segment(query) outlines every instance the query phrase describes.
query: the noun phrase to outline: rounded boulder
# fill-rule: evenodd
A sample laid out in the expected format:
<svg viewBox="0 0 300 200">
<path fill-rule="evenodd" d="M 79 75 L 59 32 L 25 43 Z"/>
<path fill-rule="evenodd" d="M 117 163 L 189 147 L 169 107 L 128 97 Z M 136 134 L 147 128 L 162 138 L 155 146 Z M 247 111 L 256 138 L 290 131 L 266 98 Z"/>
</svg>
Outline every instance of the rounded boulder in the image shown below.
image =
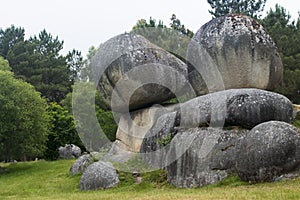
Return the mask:
<svg viewBox="0 0 300 200">
<path fill-rule="evenodd" d="M 300 166 L 300 134 L 298 129 L 288 123 L 277 121 L 270 121 L 258 125 L 252 129 L 249 133 L 238 142 L 237 163 L 237 172 L 241 179 L 245 181 L 258 182 L 274 181 L 279 176 L 293 171 L 295 169 Z"/>
<path fill-rule="evenodd" d="M 119 112 L 126 112 L 150 106 L 157 103 L 161 103 L 165 101 L 173 98 L 188 85 L 187 72 L 187 65 L 175 56 L 151 43 L 146 38 L 135 34 L 127 33 L 116 36 L 104 43 L 99 49 L 92 60 L 91 65 L 98 91 L 104 99 L 107 104 L 112 107 L 112 110 Z"/>
<path fill-rule="evenodd" d="M 82 190 L 87 190 L 106 189 L 111 188 L 116 186 L 119 182 L 119 180 L 118 175 L 114 166 L 109 162 L 98 161 L 90 165 L 87 168 L 84 172 L 81 178 L 79 185 L 79 189 Z"/>
<path fill-rule="evenodd" d="M 275 45 L 273 41 L 262 25 L 250 17 L 238 14 L 230 14 L 212 20 L 201 27 L 193 37 L 189 45 L 187 59 L 190 63 L 189 68 L 189 78 L 192 85 L 198 95 L 206 94 L 208 91 L 213 92 L 223 89 L 244 88 L 254 88 L 272 90 L 281 82 L 283 74 L 283 66 Z"/>
<path fill-rule="evenodd" d="M 195 98 L 186 102 L 181 105 L 181 126 L 188 127 L 194 127 L 211 125 L 212 126 L 238 126 L 250 129 L 264 122 L 273 120 L 291 123 L 293 118 L 293 106 L 289 99 L 282 95 L 276 93 L 263 90 L 250 88 L 244 89 L 233 89 L 212 93 Z"/>
</svg>

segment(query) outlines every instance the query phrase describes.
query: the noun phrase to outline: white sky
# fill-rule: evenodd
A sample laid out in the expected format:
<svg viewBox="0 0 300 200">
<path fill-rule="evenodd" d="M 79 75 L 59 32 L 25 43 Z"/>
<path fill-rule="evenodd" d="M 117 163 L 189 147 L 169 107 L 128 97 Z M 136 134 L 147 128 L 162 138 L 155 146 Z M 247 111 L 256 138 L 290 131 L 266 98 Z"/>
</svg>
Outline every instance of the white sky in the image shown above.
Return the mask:
<svg viewBox="0 0 300 200">
<path fill-rule="evenodd" d="M 20 26 L 25 28 L 25 33 L 27 37 L 37 34 L 44 28 L 54 36 L 58 36 L 60 40 L 64 40 L 64 49 L 61 53 L 65 53 L 74 48 L 81 51 L 84 57 L 91 45 L 97 46 L 112 37 L 130 30 L 134 26 L 138 19 L 144 19 L 148 20 L 150 16 L 158 20 L 161 19 L 167 26 L 170 22 L 170 17 L 174 12 L 185 26 L 195 32 L 205 23 L 211 19 L 211 15 L 208 13 L 209 5 L 206 0 L 150 0 L 146 1 L 142 0 L 69 0 L 51 0 L 46 1 L 38 0 L 7 0 L 1 2 L 0 21 L 0 26 L 3 30 L 13 24 L 18 27 Z M 298 16 L 298 12 L 300 9 L 300 0 L 268 0 L 264 11 L 268 11 L 271 7 L 274 10 L 276 2 L 277 3 L 287 9 L 294 19 Z"/>
</svg>

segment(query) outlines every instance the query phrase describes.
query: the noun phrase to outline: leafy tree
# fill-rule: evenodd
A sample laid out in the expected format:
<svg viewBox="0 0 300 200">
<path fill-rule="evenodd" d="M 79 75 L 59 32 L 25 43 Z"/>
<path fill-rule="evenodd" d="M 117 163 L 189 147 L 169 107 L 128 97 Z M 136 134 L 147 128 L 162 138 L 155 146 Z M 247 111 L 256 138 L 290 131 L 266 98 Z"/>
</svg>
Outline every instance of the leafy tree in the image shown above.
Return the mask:
<svg viewBox="0 0 300 200">
<path fill-rule="evenodd" d="M 184 35 L 188 36 L 188 37 L 192 38 L 194 34 L 191 30 L 185 28 L 185 27 L 182 23 L 181 25 L 181 21 L 177 18 L 175 14 L 173 14 L 171 18 L 171 20 L 170 27 L 174 30 L 176 30 Z"/>
<path fill-rule="evenodd" d="M 281 86 L 277 88 L 277 92 L 278 92 L 285 95 L 287 97 L 293 102 L 296 103 L 300 103 L 300 69 L 293 70 L 287 69 L 285 69 L 284 72 L 284 80 Z M 298 67 L 300 67 L 299 64 Z"/>
<path fill-rule="evenodd" d="M 96 53 L 99 48 L 100 48 L 101 45 L 101 43 L 97 49 L 95 46 L 91 46 L 88 51 L 87 58 L 84 62 L 83 68 L 81 69 L 80 74 L 81 80 L 90 81 L 92 81 L 94 79 L 91 69 L 90 65 L 92 61 L 92 60 Z"/>
<path fill-rule="evenodd" d="M 0 145 L 0 159 L 7 161 L 15 159 L 18 160 L 25 160 L 37 157 L 41 157 L 43 155 L 48 132 L 48 116 L 46 111 L 47 105 L 45 100 L 41 98 L 39 93 L 34 90 L 33 86 L 20 80 L 14 78 L 13 73 L 7 70 L 6 71 L 0 70 Z M 7 68 L 7 63 L 0 57 L 0 62 L 1 64 L 0 69 Z"/>
<path fill-rule="evenodd" d="M 16 27 L 12 25 L 12 26 L 8 28 L 5 30 L 0 29 L 0 56 L 4 57 L 5 58 L 10 50 L 14 48 L 14 46 L 21 42 L 21 43 L 24 42 L 25 32 L 26 31 L 22 28 L 16 28 Z"/>
<path fill-rule="evenodd" d="M 66 62 L 66 58 L 60 55 L 59 53 L 63 46 L 63 42 L 58 40 L 58 37 L 54 38 L 44 30 L 37 36 L 31 37 L 28 42 L 28 46 L 27 50 L 29 53 L 29 59 L 30 61 L 28 70 L 26 74 L 26 81 L 34 85 L 38 91 L 42 92 L 42 95 L 46 97 L 48 102 L 60 102 L 71 89 L 72 82 L 70 79 L 71 73 L 69 67 Z"/>
<path fill-rule="evenodd" d="M 88 64 L 90 64 L 93 57 L 93 55 L 94 57 L 97 51 L 101 45 L 100 43 L 100 45 L 97 49 L 95 46 L 91 46 L 88 51 L 87 58 L 87 60 L 85 62 Z"/>
<path fill-rule="evenodd" d="M 53 38 L 53 36 L 44 29 L 44 30 L 41 31 L 38 36 L 36 36 L 30 37 L 29 42 L 33 44 L 34 46 L 34 50 L 40 55 L 47 56 L 45 57 L 51 58 L 55 58 L 62 59 L 62 61 L 64 61 L 63 57 L 58 53 L 63 49 L 63 44 L 64 42 L 59 40 L 58 37 Z M 60 60 L 56 61 L 59 62 Z"/>
<path fill-rule="evenodd" d="M 258 18 L 263 10 L 266 2 L 266 0 L 207 0 L 207 1 L 210 5 L 212 9 L 208 12 L 214 17 L 219 17 L 227 14 L 234 13 L 239 13 L 251 16 L 252 17 Z"/>
<path fill-rule="evenodd" d="M 298 45 L 300 42 L 300 18 L 298 18 L 297 23 L 295 21 L 291 21 L 291 17 L 287 11 L 282 7 L 277 4 L 275 7 L 275 10 L 271 9 L 270 10 L 265 18 L 260 21 L 269 33 L 277 45 L 284 67 L 284 72 L 283 83 L 275 90 L 278 92 L 288 97 L 292 102 L 296 103 L 300 103 L 300 72 L 299 74 L 300 66 L 300 46 Z"/>
<path fill-rule="evenodd" d="M 115 122 L 111 111 L 106 111 L 98 107 L 98 104 L 102 106 L 101 99 L 97 97 L 98 95 L 92 82 L 77 82 L 73 89 L 72 98 L 72 109 L 78 132 L 84 144 L 88 151 L 97 151 L 104 145 L 111 140 L 115 138 L 117 124 Z M 102 130 L 101 132 L 100 125 Z"/>
<path fill-rule="evenodd" d="M 70 76 L 69 78 L 73 84 L 77 79 L 79 80 L 82 79 L 81 74 L 82 73 L 80 73 L 83 67 L 84 63 L 83 56 L 82 56 L 80 51 L 73 49 L 72 51 L 68 53 L 66 57 L 67 61 L 67 64 L 70 71 Z"/>
<path fill-rule="evenodd" d="M 66 56 L 59 55 L 63 47 L 63 41 L 58 40 L 58 37 L 54 37 L 45 30 L 41 31 L 38 36 L 31 37 L 26 41 L 24 37 L 24 28 L 16 28 L 13 26 L 4 30 L 0 30 L 0 52 L 9 62 L 16 77 L 21 78 L 35 87 L 46 98 L 48 102 L 59 102 L 66 97 L 64 96 L 72 90 L 71 85 L 73 84 L 79 69 L 82 65 L 82 57 L 80 52 L 74 50 Z"/>
<path fill-rule="evenodd" d="M 100 109 L 104 111 L 110 111 L 110 108 L 100 95 L 100 94 L 96 89 L 95 91 L 95 109 L 96 111 Z M 66 96 L 66 98 L 61 101 L 61 105 L 70 113 L 72 113 L 72 93 L 68 93 Z"/>
<path fill-rule="evenodd" d="M 283 79 L 283 83 L 276 89 L 276 91 L 288 97 L 292 102 L 296 103 L 300 103 L 300 81 L 300 46 L 298 45 L 300 42 L 300 18 L 298 18 L 297 23 L 295 21 L 291 21 L 291 16 L 286 10 L 286 9 L 276 4 L 275 9 L 270 9 L 266 17 L 261 20 L 262 25 L 263 25 L 277 45 L 284 67 Z"/>
<path fill-rule="evenodd" d="M 156 24 L 156 20 L 150 17 L 149 22 L 143 19 L 139 20 L 133 28 L 131 32 L 141 35 L 148 39 L 151 42 L 177 56 L 182 59 L 186 56 L 186 52 L 190 39 L 193 35 L 193 32 L 186 28 L 176 16 L 177 15 L 173 14 L 171 20 L 170 27 L 165 26 L 161 20 Z"/>
<path fill-rule="evenodd" d="M 160 28 L 166 28 L 166 27 L 160 19 L 157 25 L 156 22 L 156 20 L 151 17 L 150 18 L 148 23 L 145 19 L 142 19 L 138 20 L 136 24 L 132 29 L 133 30 L 141 28 L 150 28 L 148 27 L 157 28 L 155 27 Z"/>
<path fill-rule="evenodd" d="M 3 59 L 0 55 L 0 70 L 5 71 L 10 71 L 11 69 L 7 60 Z"/>
<path fill-rule="evenodd" d="M 80 139 L 78 135 L 76 130 L 73 116 L 65 109 L 58 104 L 54 102 L 49 105 L 48 111 L 50 118 L 51 125 L 46 146 L 47 148 L 45 152 L 45 158 L 50 160 L 54 160 L 58 158 L 58 149 L 60 146 L 64 146 L 66 144 L 74 144 L 78 146 L 83 150 L 85 150 L 85 148 Z"/>
<path fill-rule="evenodd" d="M 298 45 L 300 42 L 300 23 L 299 18 L 297 23 L 294 22 L 296 21 L 291 21 L 291 17 L 289 13 L 282 7 L 277 4 L 276 3 L 275 10 L 270 9 L 270 10 L 265 18 L 261 20 L 263 26 L 264 26 L 271 36 L 276 43 L 280 53 L 281 53 L 285 56 L 288 56 L 295 55 L 300 52 L 300 46 Z"/>
<path fill-rule="evenodd" d="M 107 137 L 110 141 L 115 141 L 116 139 L 116 134 L 118 126 L 117 125 L 114 119 L 113 113 L 110 111 L 105 111 L 101 109 L 98 109 L 96 115 L 100 125 L 103 131 Z"/>
</svg>

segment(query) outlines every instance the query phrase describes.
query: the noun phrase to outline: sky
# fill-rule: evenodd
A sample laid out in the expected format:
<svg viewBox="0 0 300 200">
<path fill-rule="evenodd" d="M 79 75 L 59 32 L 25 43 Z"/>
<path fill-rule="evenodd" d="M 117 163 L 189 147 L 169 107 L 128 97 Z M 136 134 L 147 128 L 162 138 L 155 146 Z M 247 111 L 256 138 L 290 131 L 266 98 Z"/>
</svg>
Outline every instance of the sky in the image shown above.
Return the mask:
<svg viewBox="0 0 300 200">
<path fill-rule="evenodd" d="M 13 24 L 17 27 L 23 27 L 25 30 L 26 37 L 37 35 L 41 30 L 45 29 L 54 36 L 58 36 L 60 40 L 64 40 L 64 48 L 61 54 L 65 54 L 73 49 L 81 50 L 83 57 L 87 54 L 89 47 L 98 45 L 119 34 L 130 31 L 139 18 L 148 20 L 151 16 L 158 20 L 162 20 L 165 25 L 169 25 L 171 15 L 174 13 L 186 27 L 195 32 L 205 23 L 212 19 L 208 11 L 210 7 L 206 0 L 132 0 L 50 0 L 22 0 L 7 0 L 1 2 L 0 21 L 0 28 L 5 29 Z M 267 0 L 264 15 L 270 8 L 274 9 L 276 3 L 284 7 L 291 14 L 293 19 L 297 18 L 300 10 L 300 0 Z"/>
</svg>

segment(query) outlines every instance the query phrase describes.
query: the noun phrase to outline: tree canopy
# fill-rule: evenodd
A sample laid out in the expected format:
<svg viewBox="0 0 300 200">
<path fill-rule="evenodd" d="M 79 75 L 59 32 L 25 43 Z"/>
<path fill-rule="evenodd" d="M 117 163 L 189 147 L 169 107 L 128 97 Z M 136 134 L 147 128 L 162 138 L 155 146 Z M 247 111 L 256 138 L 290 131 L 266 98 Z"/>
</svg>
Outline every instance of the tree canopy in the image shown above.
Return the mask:
<svg viewBox="0 0 300 200">
<path fill-rule="evenodd" d="M 17 28 L 12 26 L 4 30 L 0 29 L 0 54 L 9 61 L 11 67 L 16 76 L 31 84 L 46 98 L 48 102 L 59 102 L 64 99 L 65 95 L 71 91 L 71 87 L 78 73 L 79 69 L 83 64 L 82 61 L 83 59 L 80 52 L 75 50 L 69 52 L 67 56 L 62 56 L 60 53 L 63 47 L 63 41 L 58 40 L 58 37 L 54 37 L 44 29 L 38 35 L 32 36 L 29 39 L 25 40 L 25 30 L 22 28 Z"/>
<path fill-rule="evenodd" d="M 277 4 L 274 10 L 272 9 L 269 10 L 266 17 L 260 21 L 269 33 L 277 45 L 284 67 L 284 76 L 283 83 L 277 88 L 277 92 L 278 92 L 288 97 L 292 102 L 296 103 L 300 103 L 300 45 L 299 47 L 300 39 L 300 18 L 298 17 L 297 21 L 291 21 L 291 17 L 289 13 L 282 7 Z"/>
<path fill-rule="evenodd" d="M 68 112 L 69 111 L 58 104 L 54 102 L 53 102 L 49 104 L 48 111 L 51 124 L 50 128 L 46 145 L 45 158 L 50 160 L 54 160 L 58 158 L 59 155 L 57 150 L 60 146 L 64 146 L 66 144 L 74 144 L 78 146 L 83 150 L 85 150 L 84 146 L 81 141 L 78 135 L 76 130 L 73 116 Z"/>
<path fill-rule="evenodd" d="M 160 19 L 157 24 L 156 20 L 151 17 L 148 22 L 144 19 L 141 19 L 137 21 L 136 25 L 132 28 L 131 32 L 144 36 L 147 39 L 154 44 L 173 54 L 178 56 L 180 59 L 185 58 L 186 50 L 191 38 L 193 37 L 194 33 L 190 30 L 185 27 L 177 17 L 174 13 L 169 20 L 171 20 L 170 27 L 167 27 Z"/>
<path fill-rule="evenodd" d="M 256 18 L 260 17 L 260 13 L 263 11 L 266 1 L 267 0 L 207 0 L 207 1 L 210 5 L 212 9 L 208 12 L 214 17 L 219 17 L 227 14 L 234 13 L 238 13 L 248 15 Z"/>
<path fill-rule="evenodd" d="M 0 69 L 6 69 L 6 70 L 0 70 L 0 148 L 0 158 L 7 161 L 15 159 L 20 160 L 42 156 L 44 152 L 48 131 L 48 116 L 46 111 L 47 107 L 46 101 L 40 97 L 39 93 L 35 91 L 34 87 L 24 81 L 14 78 L 13 73 L 8 70 L 7 69 L 7 63 L 4 59 L 0 57 Z"/>
</svg>

